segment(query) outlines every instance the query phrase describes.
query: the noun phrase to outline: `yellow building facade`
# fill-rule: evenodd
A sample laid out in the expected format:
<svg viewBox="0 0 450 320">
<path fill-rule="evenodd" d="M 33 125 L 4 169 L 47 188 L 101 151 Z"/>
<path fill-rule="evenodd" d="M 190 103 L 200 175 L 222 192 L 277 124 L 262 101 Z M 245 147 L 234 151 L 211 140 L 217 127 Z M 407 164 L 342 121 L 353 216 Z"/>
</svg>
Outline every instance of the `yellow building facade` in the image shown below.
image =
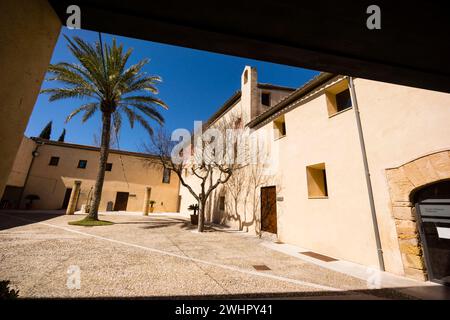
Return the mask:
<svg viewBox="0 0 450 320">
<path fill-rule="evenodd" d="M 76 210 L 80 210 L 82 206 L 88 204 L 92 194 L 98 169 L 99 148 L 95 147 L 24 137 L 20 147 L 2 199 L 2 207 L 22 208 L 30 206 L 27 197 L 34 195 L 38 196 L 39 200 L 32 200 L 31 209 L 62 209 L 66 208 L 76 181 L 80 182 L 80 192 L 76 202 Z M 137 212 L 143 210 L 147 189 L 150 188 L 149 201 L 154 200 L 153 208 L 154 212 L 177 212 L 179 203 L 179 183 L 178 178 L 175 174 L 165 173 L 157 158 L 148 154 L 111 150 L 109 154 L 107 167 L 100 205 L 100 211 L 133 211 Z"/>
</svg>

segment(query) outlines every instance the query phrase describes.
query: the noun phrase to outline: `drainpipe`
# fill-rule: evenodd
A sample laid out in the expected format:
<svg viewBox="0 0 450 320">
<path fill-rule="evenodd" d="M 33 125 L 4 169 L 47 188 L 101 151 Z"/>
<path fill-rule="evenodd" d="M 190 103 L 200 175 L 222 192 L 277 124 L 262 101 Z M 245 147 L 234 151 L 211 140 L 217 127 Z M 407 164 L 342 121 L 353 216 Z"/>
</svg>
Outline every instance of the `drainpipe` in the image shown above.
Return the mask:
<svg viewBox="0 0 450 320">
<path fill-rule="evenodd" d="M 379 267 L 380 271 L 385 271 L 385 268 L 380 236 L 374 200 L 369 168 L 366 150 L 363 133 L 358 105 L 353 81 L 353 77 L 349 77 L 349 82 L 351 97 L 352 105 L 354 110 L 356 121 L 360 144 L 364 167 L 367 187 L 368 191 L 369 200 L 374 232 L 376 242 Z"/>
<path fill-rule="evenodd" d="M 20 193 L 18 205 L 18 209 L 20 209 L 20 206 L 23 200 L 24 191 L 25 191 L 27 184 L 31 171 L 35 158 L 39 155 L 38 151 L 39 147 L 45 144 L 44 142 L 38 141 L 34 141 L 36 142 L 36 146 L 34 150 L 32 152 L 32 159 L 29 167 L 24 181 L 24 185 Z"/>
</svg>

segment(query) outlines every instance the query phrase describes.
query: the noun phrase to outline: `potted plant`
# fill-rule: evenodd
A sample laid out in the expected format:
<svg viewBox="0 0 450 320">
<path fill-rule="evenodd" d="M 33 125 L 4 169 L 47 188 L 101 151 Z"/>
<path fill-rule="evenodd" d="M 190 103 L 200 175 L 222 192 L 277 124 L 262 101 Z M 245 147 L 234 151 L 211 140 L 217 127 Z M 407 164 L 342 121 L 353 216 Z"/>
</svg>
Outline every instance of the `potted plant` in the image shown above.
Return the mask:
<svg viewBox="0 0 450 320">
<path fill-rule="evenodd" d="M 33 201 L 38 200 L 40 200 L 40 197 L 38 195 L 32 194 L 30 194 L 26 196 L 25 199 L 28 200 L 28 204 L 27 202 L 26 205 L 25 204 L 27 210 L 31 209 L 32 207 L 32 205 Z"/>
<path fill-rule="evenodd" d="M 153 207 L 156 202 L 155 200 L 150 200 L 149 202 L 150 206 L 149 210 L 152 214 L 154 211 L 154 207 Z"/>
<path fill-rule="evenodd" d="M 193 211 L 194 213 L 190 215 L 191 219 L 191 224 L 196 225 L 198 225 L 198 215 L 197 213 L 199 208 L 198 204 L 190 204 L 188 208 L 189 211 Z"/>
</svg>

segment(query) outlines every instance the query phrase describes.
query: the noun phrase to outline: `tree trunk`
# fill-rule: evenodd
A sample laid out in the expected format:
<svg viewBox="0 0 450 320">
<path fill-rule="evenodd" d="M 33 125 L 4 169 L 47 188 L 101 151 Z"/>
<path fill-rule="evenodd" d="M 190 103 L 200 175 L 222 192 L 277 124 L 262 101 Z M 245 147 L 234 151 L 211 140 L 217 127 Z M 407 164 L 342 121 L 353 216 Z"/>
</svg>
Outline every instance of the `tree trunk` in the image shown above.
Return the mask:
<svg viewBox="0 0 450 320">
<path fill-rule="evenodd" d="M 91 219 L 98 220 L 98 211 L 101 198 L 102 190 L 104 181 L 105 173 L 109 150 L 110 137 L 111 123 L 111 113 L 106 112 L 102 112 L 102 131 L 100 151 L 99 164 L 99 168 L 96 180 L 95 185 L 93 196 L 93 200 L 87 219 Z"/>
<path fill-rule="evenodd" d="M 203 232 L 204 230 L 205 211 L 206 202 L 199 201 L 199 209 L 198 226 L 198 232 Z"/>
</svg>

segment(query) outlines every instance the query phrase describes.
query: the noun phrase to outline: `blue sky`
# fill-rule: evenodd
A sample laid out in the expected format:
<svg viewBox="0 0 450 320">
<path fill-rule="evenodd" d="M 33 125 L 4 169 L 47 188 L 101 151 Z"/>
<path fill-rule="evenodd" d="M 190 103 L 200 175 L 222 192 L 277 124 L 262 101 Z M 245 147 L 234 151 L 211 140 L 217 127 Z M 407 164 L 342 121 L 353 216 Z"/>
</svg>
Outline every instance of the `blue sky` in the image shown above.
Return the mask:
<svg viewBox="0 0 450 320">
<path fill-rule="evenodd" d="M 130 65 L 144 58 L 150 58 L 150 63 L 143 69 L 149 74 L 162 76 L 163 82 L 158 85 L 159 92 L 158 97 L 165 101 L 170 109 L 161 111 L 165 119 L 165 128 L 170 131 L 177 128 L 186 128 L 191 130 L 195 120 L 206 120 L 236 91 L 240 89 L 240 76 L 246 64 L 257 68 L 259 82 L 269 83 L 293 87 L 298 87 L 314 76 L 318 72 L 305 69 L 291 67 L 248 59 L 218 54 L 106 34 L 102 34 L 102 41 L 110 43 L 113 37 L 126 48 L 130 47 L 134 49 L 129 61 Z M 49 121 L 53 120 L 52 139 L 57 139 L 64 128 L 67 130 L 65 142 L 93 145 L 93 134 L 100 135 L 101 117 L 97 114 L 85 123 L 81 124 L 81 116 L 74 117 L 68 124 L 64 122 L 67 115 L 80 104 L 81 100 L 73 99 L 48 102 L 48 95 L 39 95 L 25 133 L 28 136 L 36 136 Z M 84 30 L 70 30 L 63 27 L 50 63 L 55 63 L 63 61 L 75 62 L 68 49 L 63 34 L 70 36 L 75 35 L 92 42 L 98 40 L 98 33 Z M 120 136 L 120 149 L 134 151 L 142 151 L 143 142 L 148 139 L 147 132 L 137 125 L 132 130 L 124 120 Z M 56 83 L 44 82 L 42 88 L 54 87 Z"/>
</svg>

